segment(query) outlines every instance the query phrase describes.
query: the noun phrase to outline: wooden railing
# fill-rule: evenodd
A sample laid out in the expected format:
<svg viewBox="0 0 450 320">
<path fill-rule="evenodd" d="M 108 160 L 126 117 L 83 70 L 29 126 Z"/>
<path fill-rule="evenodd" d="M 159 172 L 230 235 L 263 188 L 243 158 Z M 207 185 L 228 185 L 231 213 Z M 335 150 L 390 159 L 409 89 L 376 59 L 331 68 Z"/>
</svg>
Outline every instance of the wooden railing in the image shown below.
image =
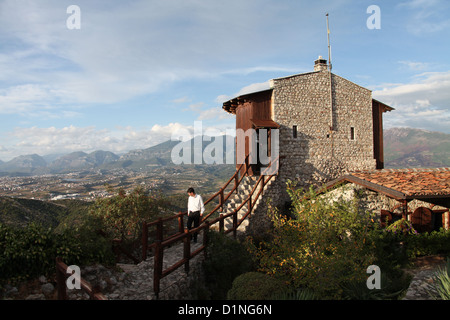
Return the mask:
<svg viewBox="0 0 450 320">
<path fill-rule="evenodd" d="M 56 272 L 57 284 L 58 300 L 68 300 L 66 280 L 73 274 L 68 274 L 68 266 L 58 257 L 56 260 Z M 94 287 L 80 276 L 80 288 L 88 294 L 91 300 L 108 300 L 106 296 L 103 295 L 97 287 Z"/>
<path fill-rule="evenodd" d="M 241 224 L 251 213 L 265 186 L 277 173 L 274 173 L 266 176 L 267 169 L 262 173 L 251 191 L 244 202 L 241 203 L 233 212 L 226 214 L 221 214 L 210 222 L 208 218 L 221 207 L 223 211 L 223 206 L 225 202 L 238 187 L 243 178 L 247 174 L 249 166 L 247 160 L 239 167 L 229 181 L 215 194 L 204 204 L 206 204 L 219 195 L 219 204 L 208 214 L 203 219 L 199 227 L 188 230 L 184 228 L 184 223 L 183 218 L 187 213 L 181 212 L 175 216 L 163 219 L 161 218 L 156 221 L 148 223 L 143 222 L 142 253 L 143 260 L 147 260 L 147 253 L 152 248 L 154 252 L 154 276 L 153 280 L 154 292 L 157 297 L 160 291 L 160 280 L 184 265 L 185 270 L 189 272 L 189 261 L 200 253 L 205 250 L 208 242 L 208 231 L 212 225 L 219 224 L 219 232 L 226 233 L 233 232 L 233 237 L 237 238 L 237 230 Z M 163 262 L 164 250 L 178 242 L 183 242 L 183 258 L 165 269 L 163 267 Z M 178 232 L 164 239 L 163 235 L 165 222 L 173 221 L 178 219 Z M 201 246 L 193 252 L 191 252 L 191 237 L 194 233 L 198 233 L 203 230 L 203 242 Z M 156 227 L 155 240 L 150 246 L 148 242 L 149 227 Z M 234 188 L 224 197 L 224 189 L 234 180 Z M 238 220 L 238 213 L 246 203 L 248 204 L 246 213 Z M 225 230 L 225 219 L 232 217 L 232 228 Z M 279 159 L 278 157 L 271 163 L 279 168 Z M 238 176 L 244 165 L 245 169 L 240 177 Z M 253 196 L 260 184 L 260 188 L 255 197 Z"/>
<path fill-rule="evenodd" d="M 248 173 L 250 167 L 248 154 L 244 161 L 235 172 L 232 177 L 228 180 L 220 190 L 214 194 L 206 201 L 204 203 L 205 207 L 209 203 L 213 201 L 217 197 L 219 197 L 219 204 L 209 213 L 201 219 L 204 221 L 210 217 L 213 214 L 220 208 L 220 211 L 223 211 L 223 206 L 230 197 L 233 192 L 238 192 L 238 187 L 243 179 Z M 234 181 L 234 185 L 232 189 L 228 192 L 226 196 L 224 194 L 225 191 L 229 186 L 232 181 Z"/>
<path fill-rule="evenodd" d="M 155 221 L 150 223 L 144 222 L 143 224 L 142 247 L 142 260 L 146 260 L 148 251 L 156 246 L 156 242 L 158 238 L 162 238 L 162 225 L 165 223 L 173 223 L 173 221 L 178 220 L 178 230 L 175 234 L 168 236 L 167 240 L 181 235 L 185 232 L 184 227 L 184 217 L 188 212 L 179 212 L 177 215 Z M 247 174 L 250 166 L 248 162 L 249 160 L 249 156 L 247 156 L 244 161 L 235 172 L 231 178 L 221 187 L 219 191 L 212 195 L 209 199 L 204 202 L 204 206 L 207 205 L 218 197 L 219 201 L 217 205 L 207 214 L 202 217 L 201 224 L 205 221 L 220 209 L 220 211 L 223 211 L 223 207 L 227 200 L 229 199 L 233 192 L 238 192 L 238 187 L 242 180 Z M 149 227 L 156 227 L 156 231 L 155 242 L 151 245 L 148 244 Z M 234 181 L 234 185 L 230 191 L 225 195 L 225 190 L 228 188 L 232 181 Z M 161 230 L 157 231 L 160 225 Z"/>
</svg>

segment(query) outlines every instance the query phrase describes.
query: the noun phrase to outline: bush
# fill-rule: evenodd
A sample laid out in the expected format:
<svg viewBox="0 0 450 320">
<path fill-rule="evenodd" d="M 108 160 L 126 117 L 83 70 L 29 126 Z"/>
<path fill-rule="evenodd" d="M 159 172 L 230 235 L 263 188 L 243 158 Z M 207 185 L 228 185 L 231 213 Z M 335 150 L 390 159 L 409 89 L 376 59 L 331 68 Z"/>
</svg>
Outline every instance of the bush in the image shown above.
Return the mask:
<svg viewBox="0 0 450 320">
<path fill-rule="evenodd" d="M 205 286 L 209 293 L 211 299 L 215 300 L 226 299 L 228 291 L 231 287 L 234 279 L 241 274 L 249 271 L 253 269 L 252 259 L 249 254 L 245 246 L 241 243 L 221 233 L 213 231 L 209 231 L 208 236 L 209 241 L 206 250 L 208 258 L 204 261 L 203 265 L 206 281 Z"/>
<path fill-rule="evenodd" d="M 447 261 L 446 268 L 439 268 L 438 272 L 436 274 L 433 279 L 433 285 L 438 293 L 439 297 L 443 300 L 450 300 L 450 258 L 448 257 L 447 256 Z"/>
<path fill-rule="evenodd" d="M 99 220 L 102 225 L 103 231 L 112 239 L 118 239 L 124 241 L 131 241 L 140 238 L 142 230 L 142 223 L 145 221 L 151 221 L 159 217 L 168 205 L 164 197 L 158 193 L 150 193 L 140 187 L 136 187 L 133 191 L 128 194 L 122 189 L 118 190 L 116 195 L 108 198 L 98 198 L 95 203 L 91 208 L 90 214 Z"/>
<path fill-rule="evenodd" d="M 409 237 L 405 237 L 403 240 L 406 248 L 407 254 L 410 258 L 414 258 L 419 256 L 434 255 L 450 255 L 450 230 L 445 230 L 442 228 L 438 231 L 426 232 Z"/>
<path fill-rule="evenodd" d="M 52 266 L 54 266 L 54 261 L 49 261 L 53 258 L 54 238 L 51 229 L 44 229 L 42 226 L 32 223 L 23 229 L 0 225 L 0 280 L 14 278 L 18 280 L 25 279 L 37 274 L 45 272 Z"/>
<path fill-rule="evenodd" d="M 228 291 L 227 298 L 230 300 L 266 300 L 273 299 L 273 297 L 282 294 L 286 289 L 286 285 L 281 281 L 264 273 L 256 272 L 248 272 L 236 277 L 232 284 L 232 288 Z"/>
<path fill-rule="evenodd" d="M 114 261 L 111 246 L 106 240 L 93 231 L 86 225 L 76 229 L 66 229 L 57 233 L 51 228 L 44 228 L 41 224 L 31 223 L 23 228 L 7 226 L 0 224 L 0 282 L 9 281 L 17 281 L 26 280 L 43 274 L 47 275 L 54 272 L 56 257 L 61 257 L 66 264 L 84 265 L 89 263 L 96 262 L 108 264 Z"/>
<path fill-rule="evenodd" d="M 271 213 L 274 227 L 272 233 L 272 242 L 261 242 L 258 246 L 250 243 L 250 247 L 259 264 L 259 270 L 282 280 L 295 288 L 305 288 L 311 290 L 322 299 L 336 299 L 341 297 L 342 291 L 341 284 L 353 281 L 363 281 L 367 279 L 366 268 L 372 264 L 375 259 L 373 251 L 374 244 L 371 239 L 371 232 L 375 227 L 375 223 L 371 216 L 360 211 L 356 200 L 347 201 L 342 199 L 331 202 L 310 192 L 306 194 L 301 190 L 296 190 L 293 185 L 288 185 L 288 191 L 292 199 L 294 219 L 290 219 L 275 212 Z M 307 194 L 309 199 L 304 200 Z"/>
</svg>

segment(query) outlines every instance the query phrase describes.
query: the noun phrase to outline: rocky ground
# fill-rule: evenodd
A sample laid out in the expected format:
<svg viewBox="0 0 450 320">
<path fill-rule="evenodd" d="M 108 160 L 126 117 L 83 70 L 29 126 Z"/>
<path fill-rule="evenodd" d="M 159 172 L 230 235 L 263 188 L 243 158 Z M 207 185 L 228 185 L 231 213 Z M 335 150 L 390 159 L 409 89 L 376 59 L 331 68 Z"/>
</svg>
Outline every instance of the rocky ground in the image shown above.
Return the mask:
<svg viewBox="0 0 450 320">
<path fill-rule="evenodd" d="M 445 262 L 445 258 L 441 256 L 430 256 L 428 257 L 422 257 L 415 260 L 413 268 L 405 271 L 413 276 L 413 278 L 405 296 L 402 300 L 440 300 L 440 299 L 433 285 L 433 278 L 436 272 L 440 267 L 444 268 L 446 263 Z"/>
<path fill-rule="evenodd" d="M 127 266 L 124 265 L 113 268 L 107 268 L 101 265 L 91 266 L 85 268 L 81 270 L 84 279 L 88 281 L 94 286 L 98 286 L 108 299 L 137 299 L 155 299 L 152 295 L 152 289 L 151 272 L 148 272 L 148 265 L 144 262 L 127 270 Z M 413 276 L 410 286 L 403 300 L 435 300 L 437 295 L 433 287 L 433 277 L 438 268 L 445 266 L 445 258 L 438 256 L 417 258 L 413 267 L 405 271 Z M 9 285 L 5 285 L 0 292 L 0 298 L 15 300 L 57 300 L 56 280 L 55 276 L 48 277 L 42 276 L 38 278 L 15 286 Z M 89 296 L 81 290 L 68 290 L 69 299 L 74 300 L 84 300 L 89 299 Z M 181 270 L 179 276 L 183 276 Z"/>
</svg>

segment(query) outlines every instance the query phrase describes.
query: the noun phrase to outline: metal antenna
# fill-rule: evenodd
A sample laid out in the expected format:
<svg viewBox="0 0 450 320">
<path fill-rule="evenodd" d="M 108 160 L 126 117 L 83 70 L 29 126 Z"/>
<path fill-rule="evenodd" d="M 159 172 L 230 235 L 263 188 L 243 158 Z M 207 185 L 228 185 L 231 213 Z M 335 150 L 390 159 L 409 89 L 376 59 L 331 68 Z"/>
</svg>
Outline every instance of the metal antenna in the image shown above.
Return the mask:
<svg viewBox="0 0 450 320">
<path fill-rule="evenodd" d="M 326 13 L 327 27 L 328 45 L 328 51 L 329 69 L 331 73 L 332 68 L 331 57 L 331 53 L 330 36 L 329 21 L 328 19 L 329 15 L 330 14 Z"/>
</svg>

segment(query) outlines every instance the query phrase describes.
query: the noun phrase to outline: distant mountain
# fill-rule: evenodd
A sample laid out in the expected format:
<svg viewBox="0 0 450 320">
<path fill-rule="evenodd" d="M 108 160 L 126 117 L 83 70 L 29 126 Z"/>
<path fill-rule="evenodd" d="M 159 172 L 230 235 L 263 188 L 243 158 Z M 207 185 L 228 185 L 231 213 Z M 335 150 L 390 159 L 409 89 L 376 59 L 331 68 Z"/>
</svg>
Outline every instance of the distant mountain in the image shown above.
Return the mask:
<svg viewBox="0 0 450 320">
<path fill-rule="evenodd" d="M 171 164 L 171 152 L 173 148 L 180 142 L 177 141 L 167 141 L 162 143 L 155 146 L 150 147 L 146 149 L 141 149 L 133 150 L 119 157 L 119 161 L 123 167 L 148 165 L 152 165 L 156 166 L 160 165 L 162 166 Z"/>
<path fill-rule="evenodd" d="M 435 167 L 450 167 L 450 134 L 410 128 L 393 128 L 384 131 L 384 149 L 385 167 L 390 168 Z"/>
<path fill-rule="evenodd" d="M 111 166 L 135 169 L 147 167 L 168 166 L 173 166 L 172 151 L 181 141 L 173 141 L 169 140 L 160 144 L 144 149 L 133 150 L 121 156 L 117 162 L 108 164 L 110 165 L 105 168 L 111 168 Z M 190 158 L 192 165 L 194 162 L 194 152 L 196 146 L 192 138 L 187 144 L 191 143 L 191 151 Z M 202 146 L 201 153 L 204 154 L 206 149 L 214 140 L 209 141 L 203 141 Z M 228 150 L 224 146 L 224 154 L 222 162 L 226 164 L 226 157 L 225 152 Z M 227 143 L 225 137 L 222 137 L 223 144 Z"/>
<path fill-rule="evenodd" d="M 95 151 L 89 154 L 82 152 L 75 152 L 62 156 L 55 160 L 48 166 L 52 172 L 70 172 L 76 170 L 85 169 L 89 169 L 97 167 L 107 163 L 116 161 L 119 157 L 113 153 L 108 151 Z"/>
<path fill-rule="evenodd" d="M 34 175 L 46 173 L 65 173 L 83 170 L 103 169 L 108 170 L 125 168 L 133 170 L 140 170 L 146 168 L 165 167 L 174 165 L 172 159 L 172 151 L 174 147 L 178 145 L 181 141 L 167 141 L 160 144 L 144 149 L 139 149 L 130 151 L 120 156 L 108 151 L 95 151 L 88 154 L 84 152 L 80 151 L 60 156 L 52 155 L 46 157 L 49 161 L 45 162 L 45 158 L 37 155 L 21 156 L 16 158 L 6 163 L 0 164 L 0 174 L 7 175 Z M 203 141 L 201 154 L 213 141 Z M 194 163 L 193 152 L 191 154 L 191 163 Z M 193 140 L 191 140 L 191 147 L 195 147 Z M 226 159 L 224 154 L 223 162 L 224 164 Z M 224 143 L 227 141 L 223 138 Z M 224 151 L 227 151 L 225 146 Z"/>
<path fill-rule="evenodd" d="M 6 172 L 20 174 L 31 174 L 36 172 L 45 173 L 47 164 L 43 157 L 36 154 L 30 155 L 23 155 L 16 157 L 11 160 L 0 165 L 0 172 Z"/>
<path fill-rule="evenodd" d="M 7 162 L 0 162 L 0 175 L 36 175 L 50 173 L 64 173 L 85 170 L 103 169 L 107 170 L 125 168 L 136 170 L 148 168 L 169 167 L 174 165 L 171 157 L 172 151 L 180 142 L 176 141 L 168 141 L 145 149 L 132 150 L 120 156 L 108 151 L 95 151 L 89 154 L 81 151 L 60 156 L 54 155 L 43 157 L 36 154 L 19 156 Z M 450 134 L 409 128 L 392 128 L 384 131 L 384 155 L 386 168 L 431 167 L 450 167 Z M 213 142 L 203 141 L 202 153 Z M 191 139 L 191 145 L 194 149 L 194 144 Z M 191 158 L 193 163 L 193 154 Z"/>
</svg>

